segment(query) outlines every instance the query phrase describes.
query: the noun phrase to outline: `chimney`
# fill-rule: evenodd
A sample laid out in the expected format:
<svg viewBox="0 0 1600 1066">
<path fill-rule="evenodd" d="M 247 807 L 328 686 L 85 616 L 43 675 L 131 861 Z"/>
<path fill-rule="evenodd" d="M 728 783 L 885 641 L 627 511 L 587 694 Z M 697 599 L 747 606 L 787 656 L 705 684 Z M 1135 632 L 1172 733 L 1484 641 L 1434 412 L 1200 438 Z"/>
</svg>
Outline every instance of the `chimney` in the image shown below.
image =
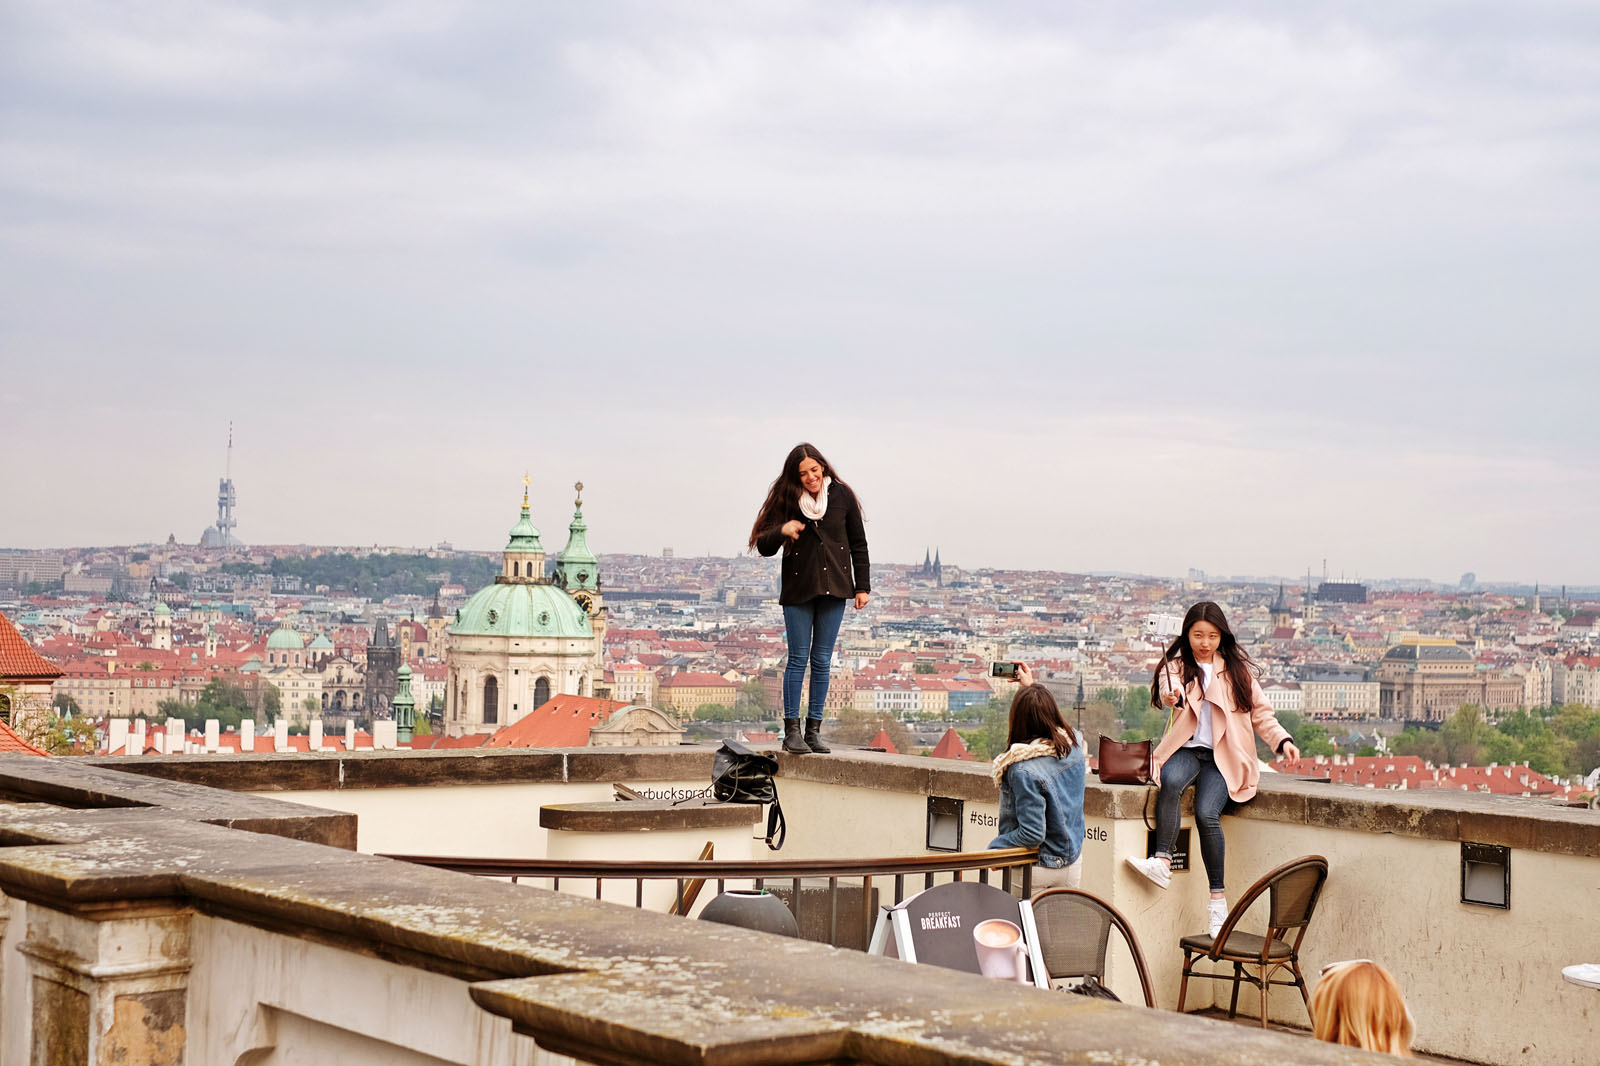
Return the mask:
<svg viewBox="0 0 1600 1066">
<path fill-rule="evenodd" d="M 253 753 L 255 749 L 255 723 L 253 719 L 246 719 L 241 722 L 239 733 L 240 737 L 240 751 L 244 754 Z"/>
<path fill-rule="evenodd" d="M 219 719 L 205 719 L 204 728 L 204 751 L 208 754 L 214 754 L 218 751 L 219 743 Z"/>
<path fill-rule="evenodd" d="M 187 727 L 186 720 L 170 718 L 166 720 L 164 736 L 166 754 L 183 754 Z"/>
<path fill-rule="evenodd" d="M 286 719 L 280 717 L 274 721 L 274 751 L 281 753 L 289 750 L 288 737 L 288 724 Z"/>
<path fill-rule="evenodd" d="M 125 718 L 111 718 L 108 722 L 108 754 L 115 753 L 120 747 L 125 755 L 129 753 L 128 747 L 129 733 L 129 720 Z"/>
<path fill-rule="evenodd" d="M 314 752 L 323 750 L 324 722 L 319 718 L 311 721 L 309 729 L 309 749 Z"/>
</svg>

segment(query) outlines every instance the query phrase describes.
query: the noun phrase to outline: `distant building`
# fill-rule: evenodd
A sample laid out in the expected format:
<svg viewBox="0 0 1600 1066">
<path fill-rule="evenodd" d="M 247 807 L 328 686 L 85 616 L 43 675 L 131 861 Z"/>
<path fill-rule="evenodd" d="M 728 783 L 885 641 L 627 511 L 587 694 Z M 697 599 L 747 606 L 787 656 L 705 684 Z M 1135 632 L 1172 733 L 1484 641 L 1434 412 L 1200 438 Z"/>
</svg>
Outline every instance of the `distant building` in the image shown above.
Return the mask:
<svg viewBox="0 0 1600 1066">
<path fill-rule="evenodd" d="M 1475 704 L 1491 715 L 1508 713 L 1522 706 L 1523 680 L 1497 671 L 1479 670 L 1470 652 L 1450 641 L 1418 638 L 1405 641 L 1389 649 L 1377 667 L 1380 717 L 1411 721 L 1445 721 L 1463 705 Z"/>
<path fill-rule="evenodd" d="M 1299 683 L 1270 680 L 1263 680 L 1261 683 L 1264 695 L 1275 713 L 1291 712 L 1298 714 L 1304 712 L 1304 694 Z"/>
<path fill-rule="evenodd" d="M 63 558 L 59 553 L 26 551 L 0 551 L 0 588 L 11 588 L 20 589 L 32 583 L 51 587 L 61 581 L 65 571 Z"/>
<path fill-rule="evenodd" d="M 1600 656 L 1586 656 L 1573 654 L 1558 661 L 1552 670 L 1551 685 L 1552 702 L 1556 704 L 1577 704 L 1593 707 L 1600 707 Z"/>
<path fill-rule="evenodd" d="M 1314 598 L 1317 603 L 1333 603 L 1364 604 L 1368 602 L 1368 587 L 1362 584 L 1347 582 L 1323 582 L 1318 585 Z"/>
<path fill-rule="evenodd" d="M 520 514 L 503 552 L 502 572 L 492 584 L 474 593 L 456 613 L 447 637 L 448 682 L 444 727 L 449 736 L 496 731 L 519 721 L 557 695 L 596 696 L 597 682 L 603 688 L 603 675 L 599 662 L 600 643 L 589 611 L 593 603 L 598 614 L 598 576 L 592 573 L 563 575 L 573 586 L 570 593 L 546 575 L 546 557 L 538 529 L 532 524 L 526 490 Z"/>
<path fill-rule="evenodd" d="M 738 685 L 717 674 L 698 672 L 680 672 L 660 680 L 658 688 L 661 705 L 685 717 L 691 716 L 696 709 L 703 705 L 734 706 L 738 690 Z"/>
<path fill-rule="evenodd" d="M 1350 665 L 1309 665 L 1300 671 L 1300 686 L 1303 696 L 1303 712 L 1309 717 L 1375 717 L 1380 711 L 1380 685 L 1369 668 Z"/>
</svg>

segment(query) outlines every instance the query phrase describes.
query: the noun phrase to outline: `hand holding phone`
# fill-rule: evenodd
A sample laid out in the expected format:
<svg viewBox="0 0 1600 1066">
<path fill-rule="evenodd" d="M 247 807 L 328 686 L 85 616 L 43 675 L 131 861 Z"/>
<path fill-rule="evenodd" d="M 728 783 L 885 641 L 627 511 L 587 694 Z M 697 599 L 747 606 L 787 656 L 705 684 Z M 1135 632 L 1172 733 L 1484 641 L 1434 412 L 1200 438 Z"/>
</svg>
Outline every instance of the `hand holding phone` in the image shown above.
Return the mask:
<svg viewBox="0 0 1600 1066">
<path fill-rule="evenodd" d="M 1022 664 L 1018 662 L 997 662 L 991 663 L 991 676 L 996 678 L 1017 679 L 1018 671 Z"/>
</svg>

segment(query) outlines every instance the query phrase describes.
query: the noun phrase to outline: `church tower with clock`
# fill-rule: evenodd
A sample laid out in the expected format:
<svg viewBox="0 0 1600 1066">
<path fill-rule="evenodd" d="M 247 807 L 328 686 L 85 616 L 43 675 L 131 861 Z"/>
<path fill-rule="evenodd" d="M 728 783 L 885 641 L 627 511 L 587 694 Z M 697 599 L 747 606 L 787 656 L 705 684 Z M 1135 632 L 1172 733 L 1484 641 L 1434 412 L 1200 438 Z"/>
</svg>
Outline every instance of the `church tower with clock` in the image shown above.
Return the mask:
<svg viewBox="0 0 1600 1066">
<path fill-rule="evenodd" d="M 503 552 L 502 574 L 466 601 L 446 629 L 447 683 L 443 730 L 450 736 L 492 732 L 518 721 L 556 695 L 597 696 L 596 685 L 603 687 L 602 652 L 603 620 L 597 628 L 591 617 L 603 617 L 594 557 L 587 549 L 580 509 L 573 526 L 576 543 L 569 542 L 571 573 L 564 573 L 558 564 L 555 578 L 546 575 L 546 557 L 538 529 L 532 524 L 525 478 L 521 512 Z"/>
<path fill-rule="evenodd" d="M 569 540 L 559 556 L 554 577 L 557 584 L 568 592 L 587 615 L 595 635 L 595 677 L 603 677 L 603 647 L 607 623 L 598 570 L 598 562 L 587 542 L 587 526 L 583 516 L 581 494 L 584 486 L 580 480 L 574 487 L 577 494 L 574 502 L 575 512 L 569 527 Z"/>
</svg>

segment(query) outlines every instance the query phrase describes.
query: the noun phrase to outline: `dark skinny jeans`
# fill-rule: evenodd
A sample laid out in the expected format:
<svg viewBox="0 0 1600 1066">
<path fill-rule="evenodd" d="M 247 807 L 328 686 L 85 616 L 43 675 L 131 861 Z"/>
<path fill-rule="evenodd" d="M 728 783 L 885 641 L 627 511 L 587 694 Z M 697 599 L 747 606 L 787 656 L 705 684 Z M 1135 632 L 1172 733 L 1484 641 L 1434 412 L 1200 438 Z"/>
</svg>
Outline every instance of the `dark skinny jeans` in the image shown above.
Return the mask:
<svg viewBox="0 0 1600 1066">
<path fill-rule="evenodd" d="M 1156 807 L 1156 854 L 1170 859 L 1177 840 L 1181 815 L 1182 794 L 1192 782 L 1195 788 L 1194 811 L 1200 850 L 1212 893 L 1224 892 L 1225 840 L 1220 825 L 1220 816 L 1229 800 L 1227 784 L 1215 762 L 1214 752 L 1209 748 L 1184 747 L 1177 750 L 1163 763 Z"/>
</svg>

